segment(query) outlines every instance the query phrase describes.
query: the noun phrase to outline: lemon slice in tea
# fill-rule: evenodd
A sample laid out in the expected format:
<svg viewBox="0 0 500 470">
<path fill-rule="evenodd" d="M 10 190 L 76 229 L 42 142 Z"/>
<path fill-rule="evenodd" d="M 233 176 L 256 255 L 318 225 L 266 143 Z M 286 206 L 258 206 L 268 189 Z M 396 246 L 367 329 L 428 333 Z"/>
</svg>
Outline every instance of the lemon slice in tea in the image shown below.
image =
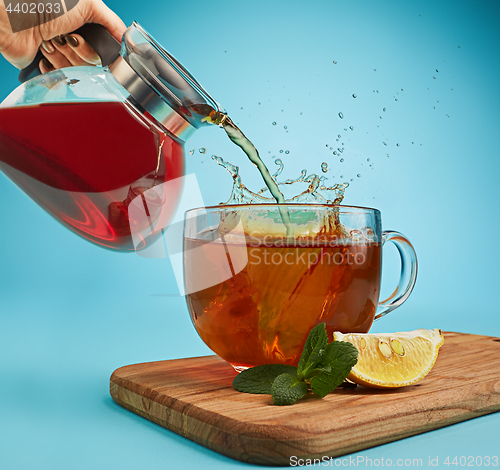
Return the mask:
<svg viewBox="0 0 500 470">
<path fill-rule="evenodd" d="M 390 334 L 343 334 L 339 332 L 334 332 L 334 340 L 350 342 L 359 350 L 358 361 L 349 374 L 348 379 L 363 386 L 374 388 L 396 388 L 413 384 L 425 377 L 431 370 L 437 358 L 439 349 L 445 340 L 440 329 L 429 330 L 419 329 L 409 332 L 402 332 Z"/>
</svg>

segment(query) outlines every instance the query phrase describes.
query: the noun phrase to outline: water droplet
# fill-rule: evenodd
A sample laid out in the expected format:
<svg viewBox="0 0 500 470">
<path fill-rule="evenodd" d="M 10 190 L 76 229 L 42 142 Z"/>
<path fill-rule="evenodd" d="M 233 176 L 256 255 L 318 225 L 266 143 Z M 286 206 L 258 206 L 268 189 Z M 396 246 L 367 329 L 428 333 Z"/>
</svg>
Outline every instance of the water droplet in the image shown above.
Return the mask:
<svg viewBox="0 0 500 470">
<path fill-rule="evenodd" d="M 284 128 L 285 129 L 289 128 L 285 125 Z"/>
<path fill-rule="evenodd" d="M 326 147 L 328 147 L 328 144 L 326 144 Z"/>
<path fill-rule="evenodd" d="M 366 158 L 368 159 L 365 161 L 370 162 L 370 158 Z"/>
<path fill-rule="evenodd" d="M 338 115 L 342 120 L 344 116 L 342 112 L 339 112 Z"/>
<path fill-rule="evenodd" d="M 287 150 L 286 149 L 285 154 L 289 154 L 290 152 L 291 151 Z"/>
<path fill-rule="evenodd" d="M 338 136 L 339 140 L 341 137 L 340 133 Z"/>
<path fill-rule="evenodd" d="M 280 153 L 281 153 L 285 152 L 281 149 L 279 152 Z"/>
<path fill-rule="evenodd" d="M 387 111 L 386 110 L 386 108 L 383 108 L 383 112 Z"/>
<path fill-rule="evenodd" d="M 353 126 L 349 126 L 349 128 L 352 132 L 354 130 Z"/>
<path fill-rule="evenodd" d="M 357 98 L 357 95 L 356 94 L 352 94 L 352 95 L 353 98 Z"/>
<path fill-rule="evenodd" d="M 344 162 L 344 158 L 341 158 L 340 161 L 342 164 Z"/>
<path fill-rule="evenodd" d="M 334 150 L 333 155 L 337 155 L 337 152 L 335 151 Z"/>
<path fill-rule="evenodd" d="M 337 64 L 337 61 L 333 60 L 333 64 Z"/>
<path fill-rule="evenodd" d="M 205 154 L 206 152 L 206 148 L 202 147 L 199 149 L 199 151 L 200 153 Z"/>
<path fill-rule="evenodd" d="M 195 149 L 191 149 L 189 153 L 191 154 L 189 155 L 193 155 L 195 153 Z"/>
<path fill-rule="evenodd" d="M 398 101 L 398 98 L 395 98 L 395 101 Z"/>
<path fill-rule="evenodd" d="M 328 166 L 326 162 L 323 162 L 321 165 L 321 169 L 323 173 L 326 173 L 328 170 Z"/>
<path fill-rule="evenodd" d="M 276 126 L 277 123 L 276 122 L 272 122 L 272 125 L 275 126 Z"/>
<path fill-rule="evenodd" d="M 398 143 L 395 145 L 398 147 L 401 145 Z"/>
<path fill-rule="evenodd" d="M 361 174 L 357 174 L 357 177 L 360 178 L 361 176 Z"/>
<path fill-rule="evenodd" d="M 277 165 L 281 165 L 282 164 L 282 160 L 278 158 L 279 159 L 276 159 L 274 163 Z"/>
</svg>

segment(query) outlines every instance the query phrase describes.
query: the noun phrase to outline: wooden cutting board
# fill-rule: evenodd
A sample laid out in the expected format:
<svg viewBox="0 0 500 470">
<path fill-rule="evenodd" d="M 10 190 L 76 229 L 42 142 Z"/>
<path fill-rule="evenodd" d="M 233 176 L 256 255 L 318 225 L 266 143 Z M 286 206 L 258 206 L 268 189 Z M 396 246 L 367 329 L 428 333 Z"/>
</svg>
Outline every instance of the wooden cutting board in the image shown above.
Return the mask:
<svg viewBox="0 0 500 470">
<path fill-rule="evenodd" d="M 113 399 L 122 406 L 164 427 L 207 447 L 237 460 L 265 465 L 289 465 L 291 456 L 306 458 L 336 457 L 407 437 L 500 410 L 500 338 L 456 333 L 445 333 L 445 341 L 433 370 L 425 379 L 415 385 L 388 391 L 380 391 L 359 387 L 348 390 L 338 389 L 323 399 L 311 395 L 291 406 L 273 406 L 269 395 L 251 395 L 235 391 L 231 386 L 235 373 L 232 367 L 216 356 L 211 356 L 129 365 L 115 370 L 110 379 L 110 392 Z"/>
</svg>

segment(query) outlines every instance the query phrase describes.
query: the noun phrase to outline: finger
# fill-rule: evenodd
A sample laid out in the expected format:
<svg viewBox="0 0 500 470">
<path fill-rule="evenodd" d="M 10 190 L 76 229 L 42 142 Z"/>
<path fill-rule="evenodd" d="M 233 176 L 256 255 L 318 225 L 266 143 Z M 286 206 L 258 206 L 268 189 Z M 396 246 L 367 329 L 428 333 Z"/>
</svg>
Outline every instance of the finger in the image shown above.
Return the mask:
<svg viewBox="0 0 500 470">
<path fill-rule="evenodd" d="M 92 2 L 92 5 L 88 21 L 100 24 L 108 30 L 117 41 L 121 42 L 122 36 L 126 29 L 126 27 L 122 20 L 110 9 L 101 1 Z"/>
<path fill-rule="evenodd" d="M 87 64 L 97 65 L 101 65 L 101 60 L 99 56 L 95 50 L 83 39 L 83 37 L 77 34 L 72 34 L 70 35 L 66 35 L 65 38 L 67 43 L 74 53 L 83 61 Z"/>
<path fill-rule="evenodd" d="M 89 65 L 85 61 L 80 58 L 67 43 L 65 37 L 56 37 L 51 42 L 54 46 L 56 50 L 55 54 L 51 54 L 51 59 L 56 54 L 58 58 L 61 58 L 61 66 L 60 66 L 52 61 L 53 65 L 57 68 L 60 68 L 73 65 L 74 66 L 85 65 Z M 62 65 L 63 63 L 69 65 Z"/>
<path fill-rule="evenodd" d="M 59 47 L 52 42 L 51 42 L 54 47 L 54 51 L 49 53 L 47 49 L 42 43 L 42 47 L 40 49 L 42 53 L 48 61 L 52 64 L 54 68 L 58 69 L 71 66 L 72 65 L 69 61 L 56 47 Z"/>
<path fill-rule="evenodd" d="M 54 68 L 47 58 L 44 57 L 39 63 L 39 68 L 42 74 L 46 73 L 50 71 L 54 70 Z"/>
</svg>

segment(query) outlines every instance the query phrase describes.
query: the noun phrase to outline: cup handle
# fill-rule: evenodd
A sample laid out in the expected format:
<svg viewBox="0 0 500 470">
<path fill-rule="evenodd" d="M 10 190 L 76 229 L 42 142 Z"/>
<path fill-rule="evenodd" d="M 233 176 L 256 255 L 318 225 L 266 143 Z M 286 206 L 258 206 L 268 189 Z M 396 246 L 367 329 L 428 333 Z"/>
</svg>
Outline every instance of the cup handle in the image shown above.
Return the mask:
<svg viewBox="0 0 500 470">
<path fill-rule="evenodd" d="M 383 301 L 379 302 L 375 318 L 375 320 L 384 316 L 404 303 L 411 293 L 416 282 L 417 270 L 417 259 L 415 251 L 409 240 L 401 233 L 394 231 L 384 231 L 382 234 L 382 245 L 389 241 L 395 244 L 399 252 L 401 259 L 401 273 L 398 285 L 392 295 Z"/>
</svg>

